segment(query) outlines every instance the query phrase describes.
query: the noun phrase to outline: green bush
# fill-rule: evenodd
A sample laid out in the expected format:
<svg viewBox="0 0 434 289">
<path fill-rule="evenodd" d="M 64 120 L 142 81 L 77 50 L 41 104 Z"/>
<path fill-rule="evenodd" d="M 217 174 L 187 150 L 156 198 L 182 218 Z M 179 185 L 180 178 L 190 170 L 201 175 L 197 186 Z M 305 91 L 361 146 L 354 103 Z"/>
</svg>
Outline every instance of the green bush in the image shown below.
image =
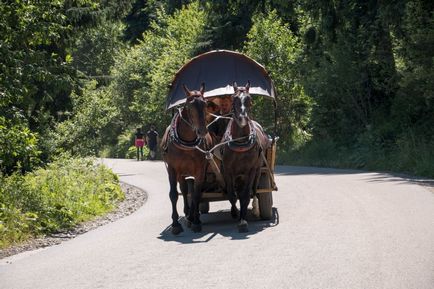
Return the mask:
<svg viewBox="0 0 434 289">
<path fill-rule="evenodd" d="M 23 176 L 16 174 L 6 177 L 1 175 L 0 202 L 0 248 L 4 248 L 11 244 L 20 242 L 31 236 L 51 233 L 72 227 L 77 224 L 112 210 L 119 201 L 123 199 L 124 195 L 120 188 L 118 177 L 106 167 L 96 163 L 94 159 L 72 159 L 63 157 L 45 167 Z"/>
<path fill-rule="evenodd" d="M 308 127 L 312 106 L 312 100 L 305 92 L 302 86 L 299 77 L 299 70 L 302 48 L 299 37 L 290 30 L 288 25 L 278 16 L 276 11 L 272 11 L 266 14 L 261 13 L 252 17 L 253 25 L 247 36 L 248 40 L 245 45 L 244 52 L 251 57 L 266 67 L 276 87 L 276 92 L 278 104 L 276 108 L 277 112 L 277 134 L 279 135 L 281 144 L 293 147 L 304 145 L 310 137 L 310 133 Z M 261 97 L 255 98 L 254 113 L 254 118 L 259 122 L 266 127 L 272 127 L 274 123 L 274 117 L 273 104 L 265 98 Z"/>
<path fill-rule="evenodd" d="M 130 146 L 132 147 L 129 147 L 128 151 L 125 156 L 125 158 L 132 159 L 136 159 L 137 155 L 137 150 L 135 146 Z M 143 158 L 146 159 L 149 157 L 149 148 L 145 146 L 143 148 Z"/>
<path fill-rule="evenodd" d="M 311 140 L 306 146 L 299 149 L 288 150 L 284 148 L 278 148 L 278 164 L 305 165 L 325 167 L 348 168 L 398 172 L 427 177 L 434 177 L 434 142 L 424 138 L 417 138 L 410 131 L 403 134 L 398 138 L 396 142 L 385 142 L 377 132 L 367 132 L 359 136 L 357 142 L 350 147 L 339 145 L 328 138 Z"/>
<path fill-rule="evenodd" d="M 39 158 L 40 152 L 37 146 L 38 140 L 36 134 L 31 132 L 29 128 L 24 123 L 14 123 L 2 116 L 0 116 L 0 171 L 4 173 L 10 173 L 16 169 L 29 170 L 36 166 L 39 162 Z"/>
</svg>

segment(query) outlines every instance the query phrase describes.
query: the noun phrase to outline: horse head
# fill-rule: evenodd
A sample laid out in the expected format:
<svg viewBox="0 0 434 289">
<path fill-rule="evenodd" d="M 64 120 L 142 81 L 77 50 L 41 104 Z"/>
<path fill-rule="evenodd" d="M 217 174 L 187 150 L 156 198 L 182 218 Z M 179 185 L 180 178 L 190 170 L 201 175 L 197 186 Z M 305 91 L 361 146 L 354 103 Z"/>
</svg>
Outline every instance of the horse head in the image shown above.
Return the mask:
<svg viewBox="0 0 434 289">
<path fill-rule="evenodd" d="M 249 114 L 251 109 L 252 103 L 252 99 L 249 93 L 250 82 L 248 82 L 245 87 L 238 87 L 236 82 L 234 82 L 234 90 L 235 92 L 233 96 L 232 107 L 233 105 L 233 117 L 237 124 L 242 128 L 246 126 L 248 122 L 249 118 Z"/>
<path fill-rule="evenodd" d="M 189 124 L 199 138 L 204 138 L 207 133 L 206 122 L 206 114 L 207 104 L 204 97 L 205 86 L 203 82 L 199 91 L 195 90 L 190 91 L 184 83 L 183 87 L 186 94 L 186 100 L 184 108 L 186 111 Z"/>
</svg>

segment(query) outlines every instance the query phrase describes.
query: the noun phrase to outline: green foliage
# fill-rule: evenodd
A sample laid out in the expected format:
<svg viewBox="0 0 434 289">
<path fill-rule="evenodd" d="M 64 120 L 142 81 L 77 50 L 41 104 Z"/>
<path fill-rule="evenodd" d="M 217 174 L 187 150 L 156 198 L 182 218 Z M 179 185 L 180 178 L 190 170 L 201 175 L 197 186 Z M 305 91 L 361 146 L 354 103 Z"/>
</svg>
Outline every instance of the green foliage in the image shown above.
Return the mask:
<svg viewBox="0 0 434 289">
<path fill-rule="evenodd" d="M 358 134 L 362 133 L 371 125 L 375 125 L 378 118 L 390 112 L 391 101 L 396 91 L 397 85 L 397 77 L 393 59 L 390 33 L 386 20 L 379 16 L 379 7 L 369 5 L 360 1 L 350 1 L 337 7 L 309 6 L 309 1 L 304 4 L 307 9 L 305 22 L 311 21 L 310 29 L 306 30 L 306 37 L 315 31 L 316 37 L 310 36 L 306 38 L 307 44 L 305 50 L 305 69 L 303 73 L 303 84 L 308 94 L 315 99 L 316 105 L 312 113 L 312 125 L 314 129 L 313 133 L 320 138 L 329 137 L 338 142 L 349 144 L 356 141 Z"/>
<path fill-rule="evenodd" d="M 101 154 L 102 157 L 126 158 L 131 158 L 133 157 L 129 157 L 129 152 L 131 148 L 132 145 L 134 145 L 134 138 L 135 140 L 134 134 L 135 130 L 128 130 L 123 132 L 117 137 L 117 141 L 115 145 L 113 145 L 105 147 Z"/>
<path fill-rule="evenodd" d="M 409 130 L 413 131 L 417 136 L 423 136 L 428 141 L 433 140 L 434 136 L 434 92 L 434 83 L 432 80 L 434 76 L 433 62 L 434 60 L 434 30 L 433 5 L 422 1 L 413 1 L 406 3 L 403 16 L 403 25 L 401 25 L 399 33 L 395 38 L 395 47 L 397 65 L 401 76 L 396 98 L 392 106 L 392 113 L 398 129 L 403 129 L 404 134 Z"/>
<path fill-rule="evenodd" d="M 10 108 L 15 107 L 20 111 L 37 126 L 39 122 L 39 115 L 47 110 L 52 117 L 57 117 L 57 111 L 66 111 L 69 107 L 68 96 L 75 85 L 74 80 L 76 76 L 75 72 L 70 65 L 70 46 L 75 37 L 81 38 L 87 29 L 96 25 L 103 19 L 121 17 L 129 8 L 129 1 L 83 1 L 74 2 L 68 1 L 52 1 L 45 0 L 38 1 L 37 5 L 31 1 L 10 1 L 6 4 L 0 5 L 0 40 L 2 44 L 0 48 L 0 75 L 0 87 L 2 87 L 2 97 L 0 103 L 0 110 L 3 114 L 12 115 Z"/>
<path fill-rule="evenodd" d="M 381 2 L 354 0 L 336 2 L 307 0 L 299 1 L 272 0 L 268 1 L 169 1 L 165 0 L 135 1 L 122 0 L 54 1 L 9 1 L 0 5 L 0 143 L 1 171 L 8 174 L 15 170 L 28 171 L 50 160 L 59 152 L 68 151 L 78 155 L 104 155 L 124 157 L 132 154 L 133 134 L 136 127 L 148 127 L 152 122 L 161 133 L 171 116 L 164 112 L 168 85 L 179 68 L 193 56 L 212 49 L 238 49 L 265 65 L 275 82 L 277 93 L 277 133 L 280 137 L 279 145 L 284 155 L 295 151 L 308 160 L 317 157 L 320 163 L 365 168 L 397 169 L 430 174 L 430 152 L 434 137 L 434 91 L 433 72 L 434 46 L 433 3 L 421 0 L 409 1 L 402 0 Z M 272 133 L 274 120 L 273 105 L 262 98 L 255 98 L 255 117 Z M 411 153 L 417 155 L 418 162 L 411 161 Z"/>
<path fill-rule="evenodd" d="M 0 116 L 5 118 L 9 121 L 8 126 L 14 132 L 19 131 L 23 134 L 29 134 L 28 129 L 33 133 L 26 139 L 35 138 L 38 134 L 41 141 L 31 141 L 38 147 L 33 150 L 35 154 L 27 154 L 33 159 L 37 155 L 36 151 L 43 151 L 39 155 L 43 161 L 49 160 L 52 149 L 48 140 L 48 136 L 56 123 L 67 118 L 68 112 L 72 109 L 71 94 L 73 90 L 79 90 L 81 74 L 77 73 L 76 69 L 79 65 L 73 61 L 74 57 L 89 56 L 88 63 L 81 65 L 88 68 L 87 73 L 93 73 L 89 67 L 97 65 L 96 72 L 104 73 L 108 71 L 113 50 L 108 47 L 110 31 L 101 29 L 99 33 L 95 33 L 96 27 L 102 28 L 101 23 L 108 23 L 114 19 L 120 19 L 129 9 L 131 1 L 101 1 L 97 0 L 83 1 L 53 1 L 44 0 L 40 1 L 7 1 L 0 4 Z M 16 150 L 0 148 L 3 153 L 2 158 L 6 160 L 8 166 L 14 166 L 17 158 L 16 153 L 27 143 L 23 142 Z M 84 48 L 84 41 L 88 41 L 92 38 L 93 49 Z M 86 53 L 77 53 L 81 50 L 88 49 Z M 29 168 L 29 161 L 24 166 Z M 8 141 L 12 144 L 16 140 Z"/>
<path fill-rule="evenodd" d="M 24 176 L 14 174 L 8 177 L 0 176 L 1 183 L 0 192 L 0 249 L 12 244 L 20 242 L 31 236 L 50 233 L 69 228 L 79 223 L 90 219 L 113 209 L 117 202 L 123 199 L 124 195 L 120 189 L 118 179 L 107 167 L 96 163 L 94 159 L 72 159 L 63 157 L 48 165 L 45 169 L 41 168 Z"/>
<path fill-rule="evenodd" d="M 134 144 L 135 137 L 134 130 L 128 130 L 119 135 L 117 139 L 117 144 L 110 146 L 106 146 L 101 152 L 101 157 L 107 157 L 122 158 L 135 159 L 136 157 L 137 150 Z M 143 146 L 143 155 L 146 159 L 149 155 L 149 150 L 147 146 Z"/>
<path fill-rule="evenodd" d="M 132 4 L 132 8 L 128 14 L 125 18 L 125 22 L 126 26 L 124 33 L 124 38 L 128 41 L 137 44 L 139 40 L 142 40 L 143 33 L 148 29 L 152 21 L 157 21 L 157 10 L 162 8 L 167 7 L 170 2 L 175 3 L 172 1 L 158 1 L 160 0 L 145 1 L 137 0 Z"/>
<path fill-rule="evenodd" d="M 419 176 L 434 177 L 434 142 L 428 142 L 424 139 L 417 139 L 412 132 L 402 135 L 393 146 L 388 147 L 384 147 L 381 135 L 372 132 L 360 135 L 356 143 L 349 146 L 341 145 L 330 139 L 316 139 L 297 149 L 279 148 L 277 160 L 279 164 L 307 165 L 324 167 L 347 168 L 401 172 Z"/>
<path fill-rule="evenodd" d="M 299 74 L 300 59 L 302 52 L 300 41 L 280 18 L 274 10 L 266 15 L 260 14 L 253 18 L 253 25 L 247 36 L 249 41 L 246 44 L 245 50 L 247 54 L 265 66 L 274 82 L 276 87 L 277 99 L 278 129 L 277 133 L 282 139 L 284 146 L 289 145 L 297 146 L 303 144 L 309 137 L 308 125 L 310 117 L 310 113 L 312 102 L 308 95 L 306 95 L 300 83 Z M 255 118 L 260 122 L 268 125 L 274 123 L 273 114 L 273 105 L 259 98 L 255 100 Z"/>
<path fill-rule="evenodd" d="M 126 158 L 131 159 L 136 159 L 137 157 L 137 148 L 134 146 L 130 146 L 128 149 L 127 153 L 122 157 Z M 148 158 L 150 154 L 149 148 L 146 146 L 144 146 L 143 149 L 143 159 L 148 159 Z"/>
<path fill-rule="evenodd" d="M 168 85 L 178 69 L 195 54 L 200 37 L 203 32 L 206 19 L 206 13 L 200 9 L 198 3 L 195 2 L 175 12 L 172 16 L 168 16 L 163 9 L 157 12 L 157 20 L 151 22 L 150 29 L 144 33 L 142 41 L 117 58 L 113 76 L 114 101 L 116 106 L 120 108 L 120 115 L 126 127 L 135 127 L 153 123 L 161 132 L 168 121 L 168 117 L 165 113 L 165 101 L 168 90 Z"/>
<path fill-rule="evenodd" d="M 116 137 L 121 132 L 120 129 L 119 111 L 112 101 L 112 92 L 109 87 L 96 88 L 96 81 L 88 82 L 87 87 L 83 90 L 82 95 L 73 94 L 72 97 L 76 113 L 68 120 L 58 124 L 56 131 L 52 133 L 52 137 L 55 141 L 55 147 L 59 150 L 65 150 L 81 156 L 97 155 L 99 151 L 107 145 L 114 145 Z"/>
<path fill-rule="evenodd" d="M 59 46 L 64 45 L 64 37 L 69 31 L 66 18 L 62 13 L 61 2 L 41 1 L 36 6 L 26 1 L 14 1 L 7 4 L 0 5 L 0 40 L 1 44 L 0 49 L 0 85 L 1 89 L 0 108 L 0 114 L 10 118 L 16 118 L 22 116 L 28 120 L 33 130 L 40 123 L 46 125 L 47 113 L 54 115 L 57 110 L 63 110 L 67 108 L 69 103 L 65 97 L 70 92 L 72 85 L 70 78 L 73 74 L 67 67 L 63 61 Z"/>
<path fill-rule="evenodd" d="M 24 171 L 28 171 L 34 167 L 39 163 L 39 158 L 40 151 L 38 151 L 37 142 L 37 136 L 29 130 L 29 128 L 23 124 L 15 123 L 0 116 L 0 173 L 10 173 L 15 170 L 20 169 Z"/>
<path fill-rule="evenodd" d="M 206 28 L 206 32 L 203 36 L 203 43 L 200 45 L 204 46 L 203 50 L 210 50 L 210 48 L 219 49 L 229 49 L 234 50 L 241 49 L 245 43 L 247 34 L 252 26 L 252 20 L 251 15 L 254 15 L 258 9 L 259 1 L 251 1 L 247 4 L 243 1 L 231 0 L 226 1 L 206 1 L 205 7 L 209 12 L 209 18 Z"/>
<path fill-rule="evenodd" d="M 115 58 L 120 52 L 121 50 L 125 49 L 125 44 L 121 40 L 124 27 L 120 22 L 114 22 L 110 20 L 105 20 L 96 27 L 84 31 L 78 32 L 70 56 L 71 65 L 77 69 L 81 78 L 94 79 L 99 83 L 107 85 L 111 81 L 110 70 L 114 64 Z"/>
<path fill-rule="evenodd" d="M 293 163 L 402 171 L 432 176 L 433 166 L 432 152 L 434 132 L 432 123 L 434 123 L 433 82 L 433 56 L 434 38 L 432 17 L 433 5 L 425 1 L 396 1 L 392 3 L 379 3 L 372 5 L 365 1 L 351 0 L 332 7 L 327 1 L 303 1 L 299 3 L 298 14 L 300 33 L 304 34 L 304 61 L 299 67 L 301 83 L 307 94 L 313 98 L 314 104 L 309 125 L 312 129 L 312 140 L 299 150 L 284 149 L 284 158 Z"/>
</svg>

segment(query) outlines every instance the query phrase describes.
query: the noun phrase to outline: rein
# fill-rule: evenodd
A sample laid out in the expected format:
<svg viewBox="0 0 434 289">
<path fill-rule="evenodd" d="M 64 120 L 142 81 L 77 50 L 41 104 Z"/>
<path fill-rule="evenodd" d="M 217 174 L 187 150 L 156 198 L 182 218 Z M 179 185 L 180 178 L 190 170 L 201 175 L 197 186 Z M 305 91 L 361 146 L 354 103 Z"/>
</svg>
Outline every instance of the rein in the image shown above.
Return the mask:
<svg viewBox="0 0 434 289">
<path fill-rule="evenodd" d="M 182 116 L 182 109 L 178 107 L 178 115 L 180 116 L 181 120 L 182 120 L 193 130 L 195 130 L 195 127 L 186 119 Z M 190 117 L 190 114 L 188 110 L 187 112 L 189 115 Z"/>
<path fill-rule="evenodd" d="M 204 150 L 198 146 L 196 146 L 196 149 L 205 154 L 205 155 L 207 159 L 211 159 L 212 157 L 212 152 L 218 148 L 225 145 L 235 141 L 238 141 L 244 139 L 249 136 L 244 136 L 246 137 L 242 137 L 221 142 L 210 149 L 208 150 Z"/>
<path fill-rule="evenodd" d="M 205 154 L 206 159 L 211 159 L 213 151 L 223 146 L 228 145 L 232 150 L 239 151 L 246 151 L 252 147 L 256 141 L 256 134 L 252 124 L 249 120 L 249 125 L 251 128 L 251 133 L 247 136 L 232 139 L 230 132 L 226 138 L 227 131 L 224 137 L 226 140 L 221 142 L 208 150 L 203 149 L 199 146 L 202 144 L 203 140 L 202 138 L 197 138 L 193 141 L 189 142 L 183 141 L 179 136 L 177 130 L 177 119 L 179 118 L 187 124 L 190 128 L 195 129 L 191 123 L 186 119 L 182 115 L 182 109 L 178 107 L 178 114 L 175 115 L 172 121 L 171 128 L 169 134 L 169 141 L 170 141 L 179 148 L 183 150 L 193 150 L 195 149 Z M 217 115 L 210 113 L 208 113 L 216 118 L 206 126 L 208 127 L 213 123 L 220 119 L 227 119 L 232 120 L 228 123 L 227 130 L 230 129 L 233 119 L 231 116 L 234 114 L 232 112 L 224 115 Z M 241 141 L 247 139 L 247 141 L 243 143 L 231 147 L 231 143 L 235 143 Z"/>
<path fill-rule="evenodd" d="M 215 117 L 215 119 L 207 125 L 207 128 L 215 122 L 219 120 L 220 119 L 232 119 L 232 117 L 227 117 L 230 115 L 232 115 L 232 112 L 224 115 L 218 115 L 211 113 L 207 113 L 210 115 Z"/>
</svg>

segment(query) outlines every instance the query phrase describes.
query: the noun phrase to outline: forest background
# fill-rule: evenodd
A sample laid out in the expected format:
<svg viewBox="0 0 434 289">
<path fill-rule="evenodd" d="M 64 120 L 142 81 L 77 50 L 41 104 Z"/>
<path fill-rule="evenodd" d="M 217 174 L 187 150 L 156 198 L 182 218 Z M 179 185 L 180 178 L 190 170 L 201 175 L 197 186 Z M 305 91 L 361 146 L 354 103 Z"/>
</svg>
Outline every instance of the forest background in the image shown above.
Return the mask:
<svg viewBox="0 0 434 289">
<path fill-rule="evenodd" d="M 0 177 L 3 193 L 0 197 L 0 216 L 5 227 L 5 214 L 12 214 L 10 202 L 22 194 L 22 184 L 17 178 L 67 162 L 73 159 L 89 156 L 118 157 L 131 157 L 135 129 L 155 124 L 161 135 L 170 120 L 172 113 L 164 111 L 168 86 L 177 70 L 191 58 L 201 53 L 216 49 L 229 49 L 244 53 L 265 66 L 275 83 L 277 91 L 277 107 L 278 163 L 352 168 L 401 172 L 422 176 L 434 177 L 434 1 L 413 1 L 337 0 L 254 1 L 231 0 L 212 1 L 68 0 L 10 1 L 0 0 Z M 254 117 L 271 131 L 274 119 L 273 106 L 260 98 L 256 98 Z M 70 213 L 63 205 L 55 204 L 61 219 Z"/>
<path fill-rule="evenodd" d="M 0 12 L 0 166 L 3 174 L 30 171 L 49 162 L 64 151 L 74 156 L 88 156 L 127 157 L 132 144 L 135 128 L 155 124 L 161 135 L 171 116 L 164 107 L 168 86 L 175 72 L 193 56 L 215 49 L 229 49 L 243 52 L 264 65 L 275 82 L 278 98 L 278 163 L 313 165 L 399 171 L 434 177 L 434 93 L 433 54 L 434 48 L 433 1 L 331 1 L 327 0 L 271 1 L 186 1 L 42 0 L 37 1 L 1 1 Z M 255 118 L 266 126 L 272 125 L 272 106 L 259 99 L 255 103 Z"/>
</svg>

